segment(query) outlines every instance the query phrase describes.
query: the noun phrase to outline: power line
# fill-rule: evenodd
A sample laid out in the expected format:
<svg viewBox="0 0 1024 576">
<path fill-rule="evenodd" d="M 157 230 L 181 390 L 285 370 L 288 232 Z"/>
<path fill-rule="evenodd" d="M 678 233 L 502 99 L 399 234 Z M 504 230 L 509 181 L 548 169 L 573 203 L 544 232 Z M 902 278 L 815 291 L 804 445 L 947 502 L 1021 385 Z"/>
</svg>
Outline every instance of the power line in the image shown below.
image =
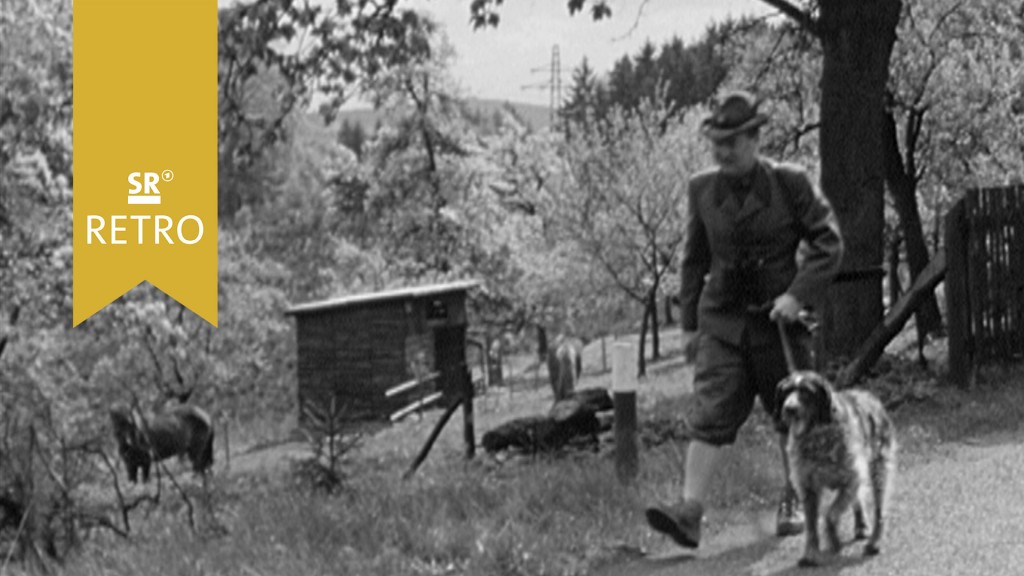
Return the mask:
<svg viewBox="0 0 1024 576">
<path fill-rule="evenodd" d="M 549 78 L 546 82 L 523 85 L 521 89 L 540 89 L 549 91 L 549 119 L 551 127 L 555 127 L 560 117 L 560 112 L 562 101 L 562 91 L 560 53 L 559 45 L 555 44 L 552 48 L 551 60 L 549 66 L 535 67 L 530 70 L 531 73 L 546 72 L 549 74 Z"/>
</svg>

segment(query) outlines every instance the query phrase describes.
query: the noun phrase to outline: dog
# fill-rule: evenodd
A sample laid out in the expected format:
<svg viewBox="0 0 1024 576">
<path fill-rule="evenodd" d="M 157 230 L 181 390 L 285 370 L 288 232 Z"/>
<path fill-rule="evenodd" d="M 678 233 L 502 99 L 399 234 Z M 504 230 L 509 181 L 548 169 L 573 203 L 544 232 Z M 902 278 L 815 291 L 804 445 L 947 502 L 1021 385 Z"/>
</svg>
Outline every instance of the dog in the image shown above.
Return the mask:
<svg viewBox="0 0 1024 576">
<path fill-rule="evenodd" d="M 838 534 L 838 522 L 844 512 L 853 504 L 855 539 L 867 538 L 865 514 L 867 492 L 871 493 L 873 505 L 873 526 L 863 553 L 868 556 L 877 555 L 884 525 L 883 510 L 888 500 L 896 464 L 897 441 L 893 423 L 879 399 L 869 392 L 862 390 L 836 391 L 826 379 L 815 372 L 798 371 L 778 383 L 776 398 L 778 412 L 787 429 L 786 449 L 789 458 L 791 480 L 804 504 L 806 531 L 805 551 L 799 566 L 815 566 L 838 554 L 842 546 Z M 818 530 L 819 507 L 825 489 L 835 490 L 837 495 L 825 515 L 825 550 L 820 552 Z"/>
<path fill-rule="evenodd" d="M 192 405 L 180 405 L 146 419 L 136 411 L 123 406 L 116 406 L 109 411 L 115 438 L 130 481 L 137 484 L 139 470 L 142 474 L 142 482 L 148 482 L 151 464 L 176 455 L 189 459 L 195 472 L 201 473 L 211 468 L 213 463 L 214 428 L 210 416 L 200 408 Z"/>
</svg>

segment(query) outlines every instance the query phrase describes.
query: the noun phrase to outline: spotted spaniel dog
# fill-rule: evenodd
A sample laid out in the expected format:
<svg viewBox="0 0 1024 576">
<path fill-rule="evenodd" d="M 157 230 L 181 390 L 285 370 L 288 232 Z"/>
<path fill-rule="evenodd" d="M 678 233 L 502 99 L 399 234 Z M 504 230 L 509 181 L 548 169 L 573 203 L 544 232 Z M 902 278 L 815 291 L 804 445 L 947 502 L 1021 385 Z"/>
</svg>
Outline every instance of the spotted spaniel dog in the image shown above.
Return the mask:
<svg viewBox="0 0 1024 576">
<path fill-rule="evenodd" d="M 883 528 L 883 507 L 887 500 L 895 467 L 897 446 L 894 426 L 879 399 L 871 393 L 861 390 L 835 391 L 829 382 L 817 373 L 804 371 L 794 373 L 779 383 L 777 393 L 779 414 L 788 428 L 786 447 L 789 457 L 791 479 L 803 501 L 806 519 L 805 553 L 799 562 L 800 566 L 820 565 L 830 556 L 837 555 L 841 548 L 837 525 L 842 514 L 853 504 L 855 539 L 868 537 L 864 511 L 869 491 L 873 505 L 873 527 L 864 551 L 865 555 L 877 555 Z M 818 530 L 819 507 L 824 489 L 836 490 L 836 496 L 825 516 L 825 549 L 820 552 Z"/>
</svg>

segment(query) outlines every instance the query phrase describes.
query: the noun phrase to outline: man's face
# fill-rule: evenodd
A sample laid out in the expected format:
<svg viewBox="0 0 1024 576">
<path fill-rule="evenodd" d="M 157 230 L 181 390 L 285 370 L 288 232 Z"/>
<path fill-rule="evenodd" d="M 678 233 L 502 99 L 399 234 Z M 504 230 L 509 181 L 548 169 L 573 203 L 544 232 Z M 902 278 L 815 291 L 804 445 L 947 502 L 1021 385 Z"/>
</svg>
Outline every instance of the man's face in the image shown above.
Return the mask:
<svg viewBox="0 0 1024 576">
<path fill-rule="evenodd" d="M 753 168 L 757 160 L 759 140 L 757 135 L 745 132 L 725 138 L 712 141 L 712 147 L 714 160 L 723 173 L 730 175 L 743 175 Z"/>
</svg>

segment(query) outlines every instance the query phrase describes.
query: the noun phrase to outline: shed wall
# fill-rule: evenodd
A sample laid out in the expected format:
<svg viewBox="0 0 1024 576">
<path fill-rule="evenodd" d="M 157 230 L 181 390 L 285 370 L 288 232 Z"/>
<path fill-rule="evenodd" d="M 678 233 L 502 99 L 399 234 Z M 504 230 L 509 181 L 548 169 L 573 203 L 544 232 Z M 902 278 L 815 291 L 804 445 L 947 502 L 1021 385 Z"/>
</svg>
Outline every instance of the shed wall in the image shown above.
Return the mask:
<svg viewBox="0 0 1024 576">
<path fill-rule="evenodd" d="M 438 330 L 461 326 L 463 349 L 466 320 L 464 291 L 425 298 L 386 301 L 301 314 L 297 316 L 298 362 L 298 392 L 300 409 L 307 401 L 326 407 L 335 393 L 348 406 L 348 419 L 382 419 L 437 386 L 449 395 L 458 390 L 450 365 L 443 371 L 436 361 Z M 435 384 L 389 398 L 385 398 L 385 391 L 396 385 L 436 370 L 445 373 Z M 446 362 L 459 364 L 464 371 L 464 355 L 449 353 L 445 354 Z"/>
</svg>

